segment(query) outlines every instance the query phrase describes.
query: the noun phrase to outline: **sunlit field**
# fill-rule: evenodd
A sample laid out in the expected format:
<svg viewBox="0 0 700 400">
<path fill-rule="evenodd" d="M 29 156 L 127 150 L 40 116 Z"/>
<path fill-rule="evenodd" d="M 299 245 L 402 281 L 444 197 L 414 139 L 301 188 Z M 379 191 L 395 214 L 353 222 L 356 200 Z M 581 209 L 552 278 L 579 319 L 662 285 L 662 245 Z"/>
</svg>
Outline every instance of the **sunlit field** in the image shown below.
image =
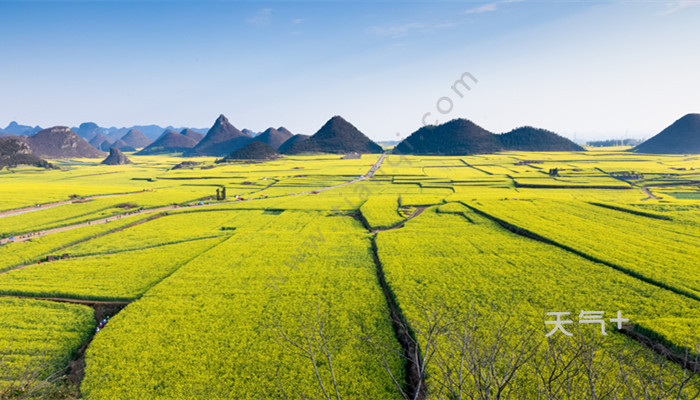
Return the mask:
<svg viewBox="0 0 700 400">
<path fill-rule="evenodd" d="M 135 164 L 108 167 L 87 159 L 57 161 L 60 171 L 21 167 L 0 172 L 0 399 L 13 393 L 53 393 L 71 382 L 64 374 L 76 375 L 81 395 L 86 399 L 247 398 L 412 398 L 411 393 L 433 399 L 454 398 L 694 398 L 700 389 L 697 370 L 700 353 L 700 156 L 639 155 L 610 148 L 585 152 L 551 153 L 510 152 L 466 157 L 440 157 L 364 155 L 357 160 L 334 156 L 289 156 L 266 162 L 216 163 L 209 157 L 194 167 L 173 169 L 183 157 L 128 155 Z M 570 336 L 552 331 L 552 312 L 568 312 Z M 584 311 L 603 312 L 602 323 L 580 322 Z"/>
</svg>

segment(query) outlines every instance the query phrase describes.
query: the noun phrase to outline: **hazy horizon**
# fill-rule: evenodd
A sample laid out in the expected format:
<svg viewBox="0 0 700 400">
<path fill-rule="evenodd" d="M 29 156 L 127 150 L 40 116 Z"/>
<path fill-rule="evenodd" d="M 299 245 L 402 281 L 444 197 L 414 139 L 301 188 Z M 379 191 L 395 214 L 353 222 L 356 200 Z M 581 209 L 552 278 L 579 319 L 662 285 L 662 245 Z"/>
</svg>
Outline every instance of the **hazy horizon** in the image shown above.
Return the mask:
<svg viewBox="0 0 700 400">
<path fill-rule="evenodd" d="M 11 121 L 34 126 L 77 126 L 83 122 L 94 122 L 103 127 L 143 125 L 210 127 L 219 114 L 225 114 L 237 128 L 258 131 L 283 125 L 295 133 L 314 134 L 332 115 L 341 115 L 375 141 L 399 140 L 422 126 L 423 120 L 442 123 L 455 118 L 466 118 L 498 134 L 525 125 L 547 129 L 578 141 L 626 138 L 649 138 L 687 113 L 700 112 L 699 54 L 690 48 L 699 34 L 700 1 L 646 2 L 642 1 L 556 2 L 523 0 L 419 2 L 394 1 L 353 3 L 332 1 L 277 2 L 187 1 L 80 1 L 0 1 L 2 52 L 6 60 L 0 67 L 0 84 L 6 94 L 0 102 L 0 127 L 6 127 Z M 467 71 L 476 81 L 465 78 L 472 90 L 454 91 L 452 86 Z"/>
</svg>

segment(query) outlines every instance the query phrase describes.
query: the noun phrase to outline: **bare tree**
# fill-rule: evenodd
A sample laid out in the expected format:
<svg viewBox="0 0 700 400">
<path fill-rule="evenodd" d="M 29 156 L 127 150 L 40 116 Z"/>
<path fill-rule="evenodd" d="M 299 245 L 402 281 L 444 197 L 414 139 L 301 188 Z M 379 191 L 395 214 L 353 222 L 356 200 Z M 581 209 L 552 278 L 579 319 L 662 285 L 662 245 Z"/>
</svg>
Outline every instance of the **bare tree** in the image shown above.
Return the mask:
<svg viewBox="0 0 700 400">
<path fill-rule="evenodd" d="M 688 365 L 679 365 L 641 344 L 633 343 L 613 331 L 604 337 L 594 326 L 575 325 L 574 336 L 557 335 L 546 337 L 549 326 L 532 324 L 532 315 L 520 314 L 517 306 L 504 310 L 493 305 L 481 306 L 434 301 L 430 304 L 413 298 L 410 304 L 412 319 L 392 313 L 395 333 L 401 347 L 393 339 L 377 337 L 371 323 L 358 318 L 357 325 L 362 333 L 357 337 L 358 349 L 371 356 L 389 376 L 399 396 L 407 400 L 434 398 L 485 400 L 532 398 L 551 400 L 558 399 L 589 399 L 593 400 L 614 399 L 648 400 L 655 399 L 700 399 L 700 374 L 696 371 L 700 350 L 696 347 L 694 352 L 688 348 L 684 359 Z M 334 350 L 324 313 L 317 309 L 315 315 L 297 317 L 293 334 L 276 324 L 275 330 L 286 350 L 309 360 L 325 400 L 340 399 L 334 366 Z M 397 369 L 396 357 L 403 359 L 403 371 Z M 283 392 L 285 397 L 301 397 Z"/>
<path fill-rule="evenodd" d="M 399 321 L 403 331 L 408 332 L 409 347 L 414 350 L 402 352 L 406 364 L 408 384 L 403 386 L 397 383 L 395 371 L 391 371 L 385 355 L 389 350 L 386 345 L 381 345 L 368 336 L 363 338 L 370 351 L 379 351 L 378 359 L 393 380 L 403 398 L 415 400 L 427 397 L 429 385 L 432 397 L 457 399 L 505 399 L 515 387 L 514 383 L 519 377 L 518 373 L 536 354 L 540 341 L 534 329 L 514 317 L 514 310 L 502 312 L 491 306 L 489 315 L 482 315 L 475 306 L 463 305 L 446 306 L 447 302 L 435 302 L 429 306 L 414 298 L 412 304 L 420 317 L 407 321 Z"/>
<path fill-rule="evenodd" d="M 700 373 L 697 369 L 697 363 L 700 358 L 700 348 L 696 347 L 693 353 L 687 346 L 684 356 L 685 364 L 679 365 L 668 360 L 666 355 L 662 354 L 650 353 L 647 348 L 640 346 L 631 349 L 619 347 L 608 353 L 617 362 L 620 373 L 620 380 L 627 390 L 625 394 L 627 398 L 635 400 L 660 399 L 670 398 L 691 400 L 700 398 Z"/>
<path fill-rule="evenodd" d="M 285 329 L 277 319 L 270 328 L 275 332 L 281 345 L 285 350 L 302 358 L 307 359 L 314 372 L 315 379 L 326 400 L 336 399 L 341 400 L 341 396 L 338 387 L 334 365 L 334 354 L 335 350 L 327 333 L 327 311 L 322 311 L 320 307 L 316 307 L 315 314 L 311 315 L 300 313 L 295 316 L 295 327 Z M 332 387 L 328 386 L 319 368 L 321 364 L 327 367 Z M 278 383 L 286 398 L 288 396 L 279 379 L 279 370 L 278 373 Z"/>
<path fill-rule="evenodd" d="M 482 400 L 507 398 L 517 388 L 515 383 L 520 379 L 521 371 L 536 354 L 541 342 L 535 330 L 516 317 L 514 309 L 501 311 L 491 306 L 487 308 L 487 314 L 472 306 L 449 320 L 440 331 L 441 336 L 436 338 L 434 346 L 435 352 L 427 367 L 435 371 L 428 378 L 438 397 L 478 399 Z"/>
</svg>

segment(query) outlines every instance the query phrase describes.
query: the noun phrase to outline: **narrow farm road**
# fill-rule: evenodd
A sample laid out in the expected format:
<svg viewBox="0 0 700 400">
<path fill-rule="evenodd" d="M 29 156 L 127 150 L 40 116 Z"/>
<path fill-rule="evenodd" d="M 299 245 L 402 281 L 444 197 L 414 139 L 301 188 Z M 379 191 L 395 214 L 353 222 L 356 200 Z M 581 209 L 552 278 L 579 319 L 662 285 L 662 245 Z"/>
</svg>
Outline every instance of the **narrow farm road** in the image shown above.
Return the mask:
<svg viewBox="0 0 700 400">
<path fill-rule="evenodd" d="M 349 185 L 354 184 L 369 178 L 373 177 L 375 172 L 380 168 L 385 158 L 385 153 L 383 153 L 379 159 L 371 168 L 367 173 L 359 178 L 343 183 L 328 187 L 316 190 L 313 192 L 319 193 L 323 191 L 329 190 Z"/>
<path fill-rule="evenodd" d="M 62 201 L 44 204 L 36 206 L 32 206 L 15 209 L 0 211 L 0 218 L 5 217 L 23 214 L 26 213 L 43 210 L 63 205 L 70 204 L 76 202 L 76 200 L 69 200 L 65 201 Z M 113 194 L 97 195 L 84 197 L 79 200 L 90 200 L 98 198 L 103 198 L 123 196 L 147 192 L 153 190 L 142 190 L 142 191 L 123 193 Z"/>
<path fill-rule="evenodd" d="M 645 199 L 642 200 L 658 199 L 656 200 L 660 199 L 659 198 L 651 193 L 648 189 L 647 187 L 642 187 L 641 189 L 643 193 L 645 193 L 648 197 Z"/>
<path fill-rule="evenodd" d="M 38 237 L 44 236 L 49 234 L 61 232 L 87 226 L 92 225 L 104 224 L 116 220 L 134 215 L 137 215 L 153 213 L 170 210 L 177 208 L 184 208 L 186 207 L 170 206 L 160 208 L 143 210 L 130 214 L 117 215 L 109 217 L 85 222 L 81 223 L 47 230 L 29 234 L 27 234 L 12 238 L 0 239 L 0 245 L 12 242 L 23 242 Z"/>
</svg>

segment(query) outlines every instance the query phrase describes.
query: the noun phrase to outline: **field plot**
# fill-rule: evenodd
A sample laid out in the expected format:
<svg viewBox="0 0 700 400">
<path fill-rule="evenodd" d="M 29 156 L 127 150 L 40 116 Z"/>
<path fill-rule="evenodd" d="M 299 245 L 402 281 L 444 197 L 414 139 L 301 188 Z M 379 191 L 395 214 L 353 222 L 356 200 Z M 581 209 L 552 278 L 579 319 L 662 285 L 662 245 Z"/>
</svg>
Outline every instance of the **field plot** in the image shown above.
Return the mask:
<svg viewBox="0 0 700 400">
<path fill-rule="evenodd" d="M 679 201 L 659 203 L 651 203 L 647 202 L 634 205 L 636 207 L 645 211 L 656 212 L 669 217 L 673 220 L 692 225 L 700 228 L 700 205 L 698 202 L 691 199 L 683 199 Z"/>
<path fill-rule="evenodd" d="M 474 208 L 526 230 L 605 262 L 615 265 L 632 275 L 690 296 L 700 301 L 700 274 L 697 273 L 700 263 L 697 257 L 700 234 L 698 227 L 673 221 L 662 220 L 651 216 L 636 215 L 632 213 L 579 202 L 568 202 L 548 200 L 539 200 L 528 202 L 496 201 L 466 203 Z"/>
<path fill-rule="evenodd" d="M 19 169 L 2 175 L 0 210 L 34 208 L 0 214 L 0 233 L 16 238 L 0 247 L 0 294 L 86 302 L 98 312 L 99 302 L 127 303 L 87 346 L 85 376 L 80 386 L 83 399 L 262 398 L 338 398 L 396 398 L 402 398 L 417 385 L 427 385 L 426 399 L 456 398 L 508 389 L 507 398 L 563 398 L 562 386 L 576 393 L 571 398 L 591 398 L 590 388 L 617 398 L 646 397 L 693 397 L 689 390 L 700 385 L 693 377 L 678 396 L 684 372 L 679 365 L 658 357 L 651 347 L 660 346 L 677 355 L 686 350 L 693 357 L 700 339 L 700 284 L 697 259 L 700 230 L 696 158 L 598 151 L 563 153 L 512 152 L 465 157 L 387 156 L 373 176 L 365 176 L 379 155 L 344 160 L 340 155 L 292 156 L 264 162 L 215 164 L 213 158 L 197 158 L 199 164 L 175 168 L 184 158 L 167 156 L 131 156 L 135 164 L 111 168 L 86 160 L 59 160 L 62 170 Z M 27 367 L 42 376 L 61 370 L 76 348 L 93 336 L 95 325 L 91 308 L 13 297 L 0 297 L 0 332 L 7 332 L 3 382 L 18 382 Z M 573 320 L 581 310 L 602 310 L 611 319 L 619 309 L 628 321 L 621 333 L 609 322 L 605 338 L 593 326 L 568 337 L 545 339 L 546 312 L 570 312 Z M 514 359 L 493 355 L 527 354 L 526 361 L 503 388 L 492 386 Z M 572 367 L 558 389 L 542 381 L 555 359 Z M 39 334 L 55 346 L 35 357 Z M 419 362 L 407 360 L 413 340 L 417 345 Z M 216 192 L 226 188 L 227 199 L 216 200 Z M 36 317 L 51 323 L 39 329 Z M 32 207 L 61 201 L 59 206 Z"/>
<path fill-rule="evenodd" d="M 141 221 L 150 217 L 147 216 L 135 215 L 130 217 L 115 220 L 105 224 L 89 225 L 82 226 L 66 231 L 55 233 L 45 236 L 38 236 L 22 242 L 14 242 L 5 244 L 0 247 L 0 272 L 18 266 L 37 262 L 49 254 L 60 254 L 65 253 L 63 250 L 71 245 L 97 237 L 133 224 L 137 224 Z"/>
<path fill-rule="evenodd" d="M 496 337 L 498 319 L 509 309 L 519 317 L 512 320 L 524 320 L 538 331 L 544 333 L 545 313 L 555 311 L 606 310 L 606 314 L 620 310 L 633 322 L 663 334 L 680 346 L 693 346 L 700 342 L 700 318 L 697 301 L 643 282 L 606 266 L 592 262 L 555 247 L 514 234 L 463 206 L 450 204 L 429 210 L 407 223 L 403 229 L 380 232 L 377 238 L 379 256 L 389 284 L 409 323 L 418 334 L 418 340 L 424 354 L 435 346 L 435 360 L 427 366 L 429 393 L 438 398 L 454 395 L 445 385 L 450 382 L 463 382 L 465 392 L 477 390 L 478 386 L 468 374 L 460 375 L 459 365 L 460 355 L 459 345 L 450 334 L 434 336 L 428 342 L 428 334 L 439 319 L 468 314 L 472 307 L 485 316 L 479 320 L 483 330 L 494 335 L 484 339 L 488 343 Z M 517 379 L 523 383 L 511 395 L 517 398 L 531 398 L 537 392 L 535 371 L 523 368 Z M 512 342 L 500 343 L 508 349 L 518 351 L 518 341 L 524 340 L 528 327 L 521 324 L 511 328 L 517 332 Z M 587 387 L 573 387 L 578 397 L 588 397 Z M 617 339 L 630 349 L 639 345 L 616 335 Z M 447 319 L 450 324 L 460 326 L 458 320 Z"/>
<path fill-rule="evenodd" d="M 92 309 L 86 306 L 66 304 L 35 300 L 0 297 L 0 393 L 5 393 L 9 386 L 20 392 L 37 381 L 46 379 L 51 375 L 56 375 L 66 367 L 72 355 L 89 336 L 95 325 Z"/>
<path fill-rule="evenodd" d="M 235 226 L 228 225 L 228 220 L 232 218 L 229 213 L 201 208 L 199 209 L 185 209 L 169 211 L 167 215 L 147 221 L 124 230 L 100 237 L 69 247 L 64 250 L 74 256 L 114 253 L 138 250 L 160 245 L 177 243 L 185 241 L 215 237 L 230 234 Z"/>
<path fill-rule="evenodd" d="M 220 239 L 214 238 L 156 247 L 143 250 L 136 250 L 125 253 L 91 256 L 32 265 L 0 275 L 0 294 L 39 297 L 81 299 L 88 300 L 131 300 L 138 297 L 155 284 L 176 270 L 183 264 L 220 241 Z"/>
<path fill-rule="evenodd" d="M 361 213 L 366 219 L 371 228 L 386 228 L 400 223 L 404 218 L 398 211 L 399 204 L 396 196 L 385 196 L 374 196 L 370 198 L 364 203 L 360 209 Z"/>
<path fill-rule="evenodd" d="M 0 218 L 0 236 L 7 237 L 81 223 L 93 220 L 123 215 L 137 210 L 142 207 L 146 209 L 194 202 L 202 198 L 216 193 L 216 189 L 188 186 L 177 190 L 171 189 L 159 189 L 152 191 L 86 200 L 76 200 L 68 204 L 38 210 L 17 215 L 11 215 Z"/>
<path fill-rule="evenodd" d="M 0 183 L 0 192 L 3 193 L 3 197 L 0 201 L 0 211 L 56 202 L 70 200 L 70 196 L 77 194 L 81 196 L 87 196 L 107 194 L 121 193 L 133 191 L 133 187 L 117 186 L 113 187 L 97 185 L 78 187 L 72 184 L 66 183 L 55 183 L 51 182 L 41 183 L 27 183 L 27 176 L 22 174 L 20 179 L 13 175 L 14 180 L 22 180 L 18 183 L 2 175 L 2 183 Z M 46 178 L 43 174 L 38 176 Z"/>
<path fill-rule="evenodd" d="M 349 398 L 395 398 L 399 395 L 388 374 L 365 348 L 359 338 L 363 332 L 400 348 L 393 337 L 384 299 L 377 282 L 368 239 L 360 223 L 349 217 L 329 217 L 324 213 L 286 211 L 278 215 L 255 211 L 238 211 L 240 226 L 231 238 L 187 264 L 125 309 L 95 338 L 88 351 L 86 377 L 81 388 L 86 398 L 224 398 L 323 397 L 320 380 L 329 393 L 334 393 L 333 376 L 341 396 Z M 403 382 L 401 358 L 394 356 L 389 359 L 399 381 Z M 296 349 L 285 337 L 302 347 Z"/>
<path fill-rule="evenodd" d="M 540 187 L 544 188 L 551 187 L 596 188 L 608 189 L 633 189 L 630 185 L 620 181 L 596 170 L 581 170 L 577 171 L 561 170 L 554 176 L 549 176 L 543 173 L 539 173 L 533 177 L 533 175 L 525 177 L 517 176 L 512 176 L 517 187 Z"/>
</svg>

